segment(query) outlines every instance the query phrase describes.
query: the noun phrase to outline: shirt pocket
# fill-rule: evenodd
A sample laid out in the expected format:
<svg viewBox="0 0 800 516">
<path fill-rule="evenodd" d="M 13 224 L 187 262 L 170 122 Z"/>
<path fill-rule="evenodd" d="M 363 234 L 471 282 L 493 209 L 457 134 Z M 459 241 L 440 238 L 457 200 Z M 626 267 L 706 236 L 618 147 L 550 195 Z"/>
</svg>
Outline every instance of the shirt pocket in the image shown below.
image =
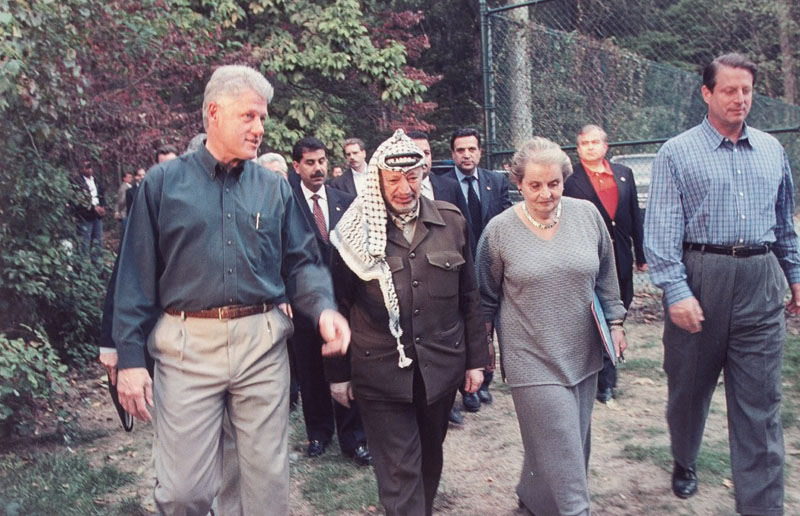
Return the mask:
<svg viewBox="0 0 800 516">
<path fill-rule="evenodd" d="M 281 236 L 280 231 L 276 231 L 277 227 L 274 214 L 249 210 L 241 210 L 237 212 L 238 226 L 241 237 L 241 244 L 244 248 L 244 255 L 251 269 L 256 272 L 260 272 L 274 265 L 275 256 L 280 256 Z"/>
<path fill-rule="evenodd" d="M 430 266 L 430 276 L 428 280 L 429 290 L 430 295 L 434 297 L 453 297 L 457 295 L 459 291 L 460 276 L 459 272 L 465 261 L 464 257 L 457 251 L 438 251 L 425 254 Z"/>
</svg>

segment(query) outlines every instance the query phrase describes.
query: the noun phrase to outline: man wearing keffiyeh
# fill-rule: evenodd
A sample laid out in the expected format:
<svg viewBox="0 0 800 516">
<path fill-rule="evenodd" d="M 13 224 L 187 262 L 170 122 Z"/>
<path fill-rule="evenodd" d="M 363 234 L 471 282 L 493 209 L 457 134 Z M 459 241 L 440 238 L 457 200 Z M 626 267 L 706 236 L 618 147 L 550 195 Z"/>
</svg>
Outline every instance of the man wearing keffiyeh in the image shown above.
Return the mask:
<svg viewBox="0 0 800 516">
<path fill-rule="evenodd" d="M 343 405 L 357 398 L 373 456 L 380 498 L 388 516 L 431 514 L 443 464 L 442 446 L 448 426 L 448 415 L 459 385 L 472 393 L 482 384 L 482 368 L 489 360 L 466 222 L 457 207 L 444 201 L 432 201 L 419 194 L 424 154 L 401 129 L 379 146 L 369 163 L 365 192 L 355 200 L 330 236 L 341 258 L 334 265 L 333 275 L 340 309 L 349 317 L 352 330 L 351 351 L 347 359 L 327 361 L 326 372 L 334 397 Z"/>
</svg>

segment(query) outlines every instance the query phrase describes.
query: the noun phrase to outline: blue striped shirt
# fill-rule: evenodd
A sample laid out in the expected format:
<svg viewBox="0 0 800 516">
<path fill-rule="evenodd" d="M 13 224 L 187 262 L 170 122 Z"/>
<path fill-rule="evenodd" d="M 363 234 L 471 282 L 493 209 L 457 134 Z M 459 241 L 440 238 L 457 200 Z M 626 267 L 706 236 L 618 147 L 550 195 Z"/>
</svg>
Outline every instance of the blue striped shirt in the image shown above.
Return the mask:
<svg viewBox="0 0 800 516">
<path fill-rule="evenodd" d="M 652 281 L 663 290 L 667 306 L 694 295 L 690 289 L 682 259 L 684 242 L 732 246 L 772 243 L 775 254 L 790 284 L 800 283 L 800 257 L 798 253 L 798 241 L 793 224 L 794 207 L 790 166 L 784 149 L 774 137 L 746 125 L 739 140 L 735 143 L 720 134 L 706 118 L 701 124 L 671 139 L 661 147 L 654 162 L 645 220 L 645 252 Z"/>
</svg>

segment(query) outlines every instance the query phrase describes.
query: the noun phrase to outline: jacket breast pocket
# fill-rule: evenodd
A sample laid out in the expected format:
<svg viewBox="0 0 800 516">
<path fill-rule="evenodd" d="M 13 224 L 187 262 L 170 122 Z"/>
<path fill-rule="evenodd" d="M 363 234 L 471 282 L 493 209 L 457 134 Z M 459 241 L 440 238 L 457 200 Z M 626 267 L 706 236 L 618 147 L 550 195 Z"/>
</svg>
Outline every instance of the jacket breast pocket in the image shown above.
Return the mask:
<svg viewBox="0 0 800 516">
<path fill-rule="evenodd" d="M 439 251 L 435 252 L 431 252 L 426 255 L 427 260 L 430 265 L 430 277 L 428 281 L 430 295 L 436 297 L 452 297 L 457 295 L 459 291 L 460 271 L 465 262 L 464 258 L 458 251 Z"/>
</svg>

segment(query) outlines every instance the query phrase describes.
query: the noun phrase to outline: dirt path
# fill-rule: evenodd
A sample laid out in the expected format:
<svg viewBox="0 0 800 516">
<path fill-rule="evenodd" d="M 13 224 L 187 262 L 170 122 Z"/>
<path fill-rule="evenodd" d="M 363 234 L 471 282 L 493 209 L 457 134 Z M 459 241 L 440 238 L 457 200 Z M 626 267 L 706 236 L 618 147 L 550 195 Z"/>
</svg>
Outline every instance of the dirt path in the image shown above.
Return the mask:
<svg viewBox="0 0 800 516">
<path fill-rule="evenodd" d="M 646 315 L 639 311 L 639 321 L 627 324 L 631 348 L 627 355 L 628 361 L 620 373 L 618 400 L 607 405 L 596 403 L 594 412 L 590 472 L 593 514 L 602 516 L 679 515 L 726 516 L 735 514 L 732 485 L 727 468 L 727 439 L 723 385 L 716 392 L 706 430 L 699 469 L 700 489 L 698 496 L 686 501 L 675 498 L 670 491 L 671 462 L 664 416 L 666 381 L 661 368 L 661 322 L 642 323 Z M 449 516 L 523 515 L 518 509 L 515 488 L 522 462 L 522 446 L 511 396 L 506 386 L 495 384 L 493 404 L 476 414 L 465 414 L 465 423 L 460 427 L 451 427 L 445 445 L 445 470 L 435 508 L 437 514 Z M 112 431 L 110 435 L 94 442 L 88 450 L 96 463 L 111 462 L 138 473 L 140 481 L 126 492 L 118 493 L 121 499 L 138 493 L 148 511 L 154 511 L 151 494 L 153 476 L 150 464 L 151 428 L 137 422 L 134 433 L 126 434 L 118 429 L 112 409 L 105 404 L 105 395 L 98 380 L 81 386 L 87 404 L 82 425 L 86 428 L 106 428 Z M 800 514 L 800 473 L 797 462 L 800 455 L 800 430 L 794 425 L 785 431 L 787 455 L 785 514 Z M 292 516 L 322 515 L 302 494 L 303 476 L 292 467 Z M 382 513 L 372 507 L 372 511 L 328 513 L 346 515 Z M 299 457 L 305 466 L 309 464 L 304 457 Z"/>
</svg>

